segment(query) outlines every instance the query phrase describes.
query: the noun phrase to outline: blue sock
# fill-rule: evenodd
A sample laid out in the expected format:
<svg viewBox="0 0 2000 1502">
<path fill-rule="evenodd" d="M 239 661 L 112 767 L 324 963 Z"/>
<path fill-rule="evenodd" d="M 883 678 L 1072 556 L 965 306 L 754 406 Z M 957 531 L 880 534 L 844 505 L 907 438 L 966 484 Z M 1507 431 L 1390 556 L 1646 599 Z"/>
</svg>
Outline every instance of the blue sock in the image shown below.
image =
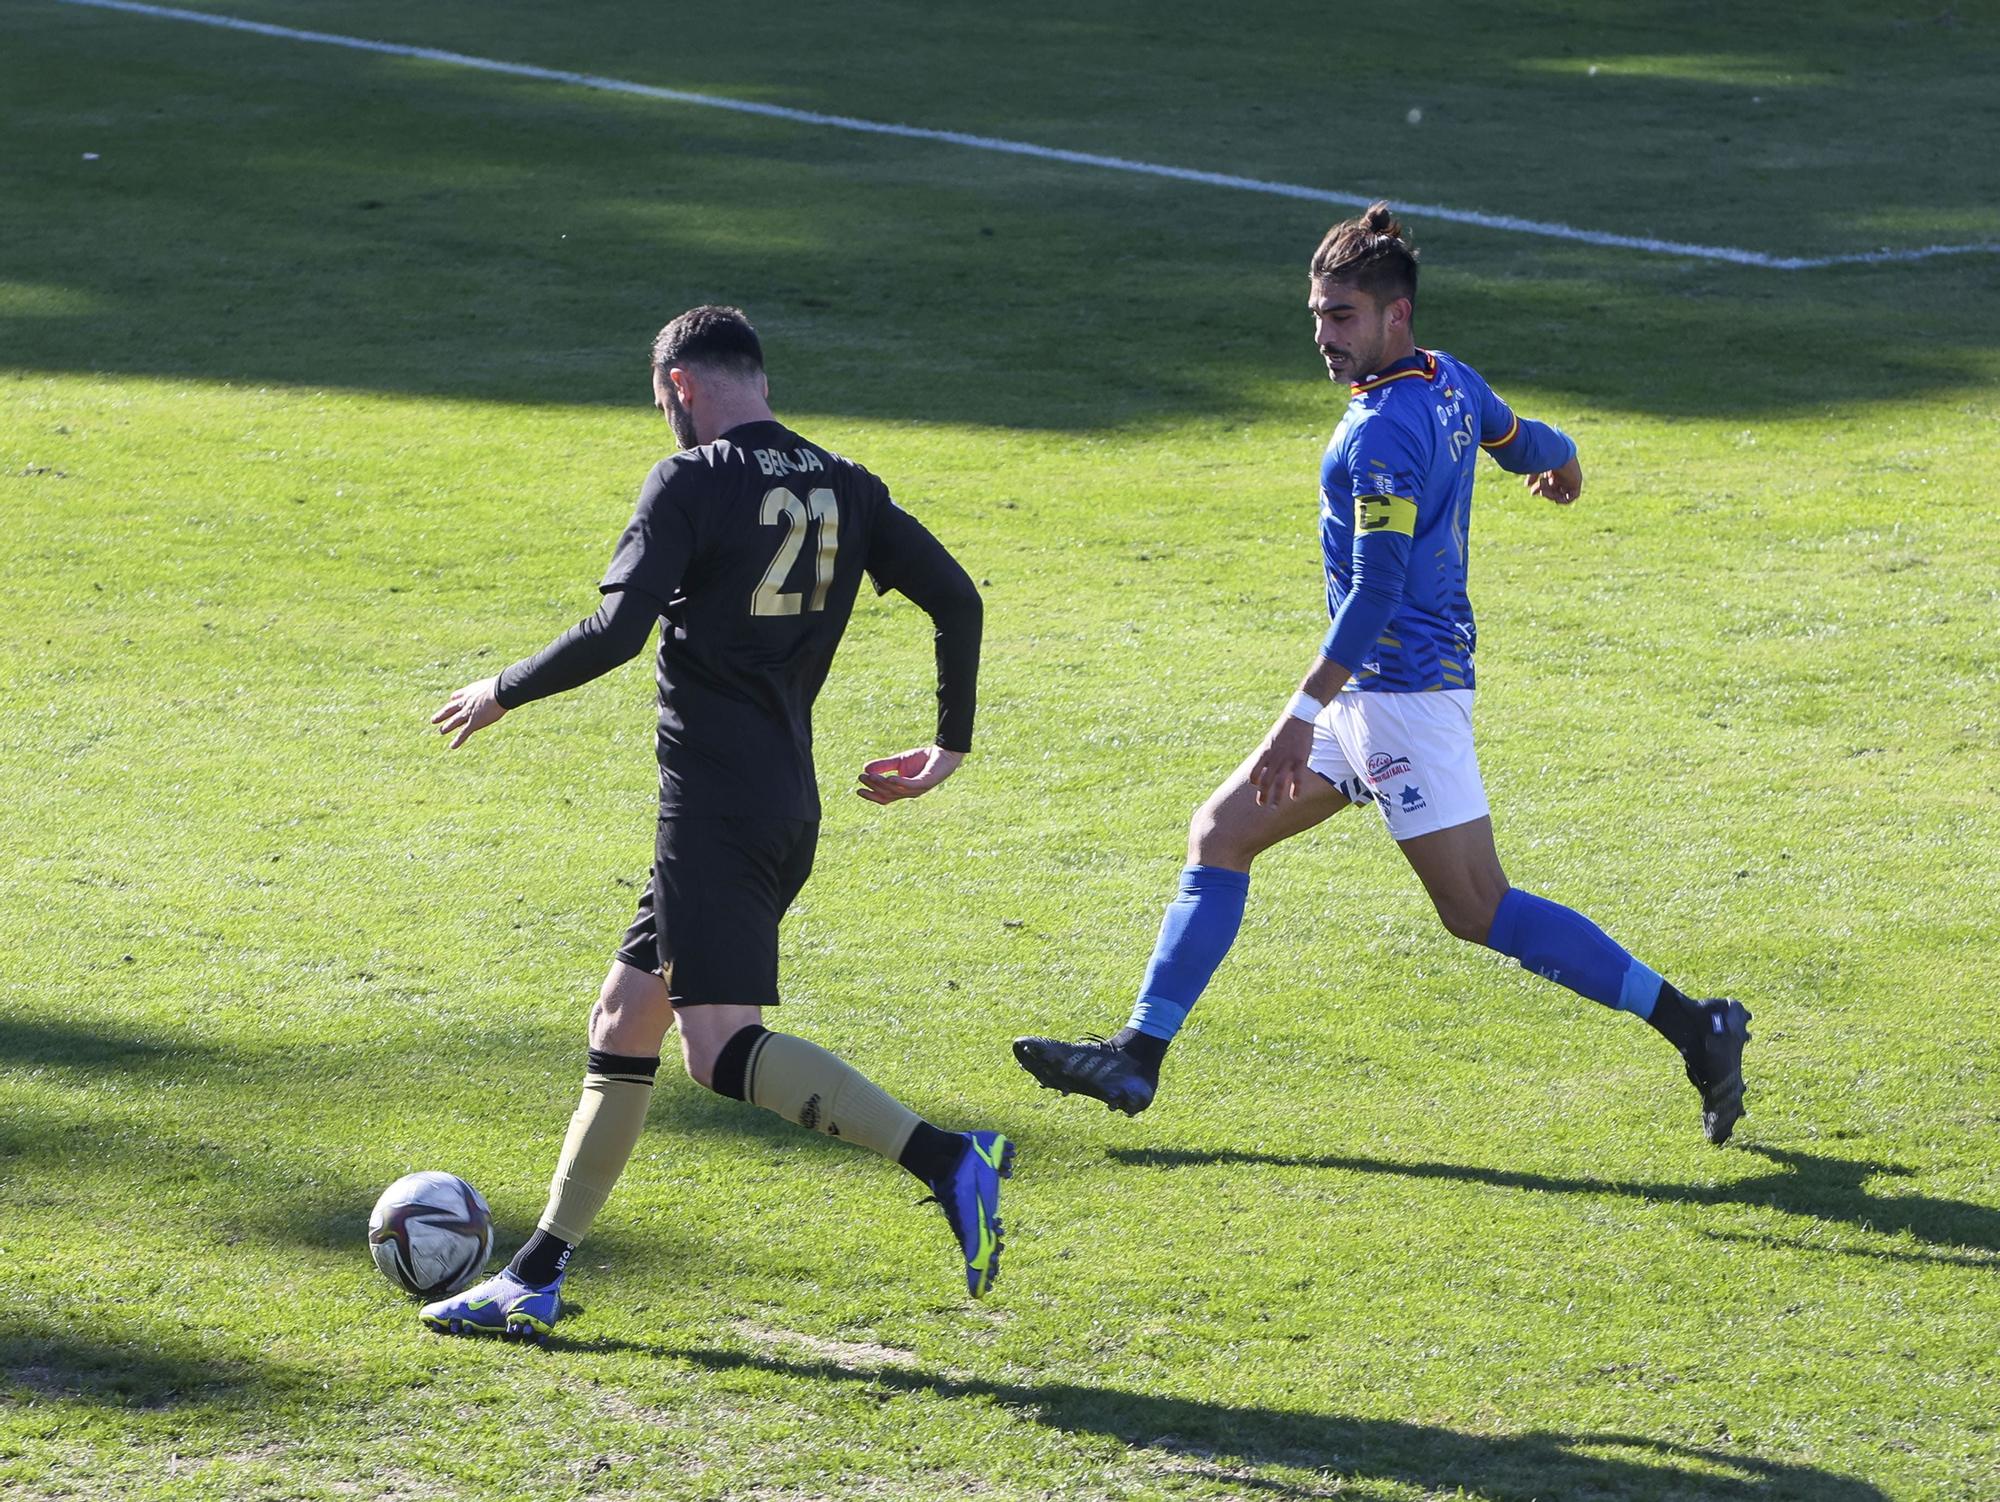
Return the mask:
<svg viewBox="0 0 2000 1502">
<path fill-rule="evenodd" d="M 1661 976 L 1630 955 L 1584 915 L 1515 887 L 1502 898 L 1485 942 L 1488 947 L 1517 960 L 1523 967 L 1604 1005 L 1650 1018 L 1661 990 Z"/>
<path fill-rule="evenodd" d="M 1166 908 L 1155 949 L 1128 1026 L 1143 1034 L 1164 1040 L 1174 1037 L 1234 941 L 1243 916 L 1249 882 L 1248 873 L 1201 865 L 1190 865 L 1182 870 L 1178 895 Z"/>
</svg>

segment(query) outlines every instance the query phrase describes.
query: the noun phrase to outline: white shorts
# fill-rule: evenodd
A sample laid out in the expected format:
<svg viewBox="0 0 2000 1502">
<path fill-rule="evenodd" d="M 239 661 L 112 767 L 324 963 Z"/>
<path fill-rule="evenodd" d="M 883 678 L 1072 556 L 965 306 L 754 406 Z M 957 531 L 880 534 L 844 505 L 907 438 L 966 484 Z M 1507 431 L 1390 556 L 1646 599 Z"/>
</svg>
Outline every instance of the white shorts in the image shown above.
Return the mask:
<svg viewBox="0 0 2000 1502">
<path fill-rule="evenodd" d="M 1358 804 L 1374 801 L 1381 808 L 1392 837 L 1399 841 L 1476 820 L 1489 812 L 1474 750 L 1471 725 L 1472 692 L 1466 689 L 1411 693 L 1340 692 L 1315 721 L 1309 768 Z"/>
</svg>

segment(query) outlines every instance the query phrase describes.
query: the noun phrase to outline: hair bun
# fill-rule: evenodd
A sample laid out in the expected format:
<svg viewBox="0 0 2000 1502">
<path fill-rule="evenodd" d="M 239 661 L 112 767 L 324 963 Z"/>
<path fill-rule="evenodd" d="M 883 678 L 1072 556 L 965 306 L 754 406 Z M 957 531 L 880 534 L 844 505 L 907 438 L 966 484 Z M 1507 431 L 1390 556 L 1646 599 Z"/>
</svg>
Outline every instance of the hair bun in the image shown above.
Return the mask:
<svg viewBox="0 0 2000 1502">
<path fill-rule="evenodd" d="M 1363 226 L 1371 234 L 1394 238 L 1401 238 L 1402 228 L 1387 200 L 1378 200 L 1367 208 L 1363 217 Z"/>
</svg>

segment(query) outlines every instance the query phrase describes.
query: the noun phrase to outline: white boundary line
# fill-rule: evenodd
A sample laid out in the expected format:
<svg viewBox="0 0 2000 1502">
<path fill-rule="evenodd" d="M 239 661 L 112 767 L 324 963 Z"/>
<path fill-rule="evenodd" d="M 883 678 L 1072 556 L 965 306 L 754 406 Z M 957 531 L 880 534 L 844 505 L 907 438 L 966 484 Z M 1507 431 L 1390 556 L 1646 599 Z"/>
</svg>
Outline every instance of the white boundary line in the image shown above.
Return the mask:
<svg viewBox="0 0 2000 1502">
<path fill-rule="evenodd" d="M 121 0 L 55 0 L 62 3 L 412 59 L 834 129 L 948 144 L 977 150 L 1343 206 L 1366 207 L 1371 196 L 1180 167 L 945 130 L 881 122 L 679 90 L 601 76 L 482 58 L 443 50 L 292 28 L 211 13 Z M 1792 272 L 1833 266 L 1917 261 L 1941 256 L 2000 253 L 2000 242 L 1946 245 L 1812 257 L 1778 256 L 1757 251 L 1606 232 L 1483 212 L 1399 201 L 1397 207 L 1413 216 L 1593 245 Z"/>
</svg>

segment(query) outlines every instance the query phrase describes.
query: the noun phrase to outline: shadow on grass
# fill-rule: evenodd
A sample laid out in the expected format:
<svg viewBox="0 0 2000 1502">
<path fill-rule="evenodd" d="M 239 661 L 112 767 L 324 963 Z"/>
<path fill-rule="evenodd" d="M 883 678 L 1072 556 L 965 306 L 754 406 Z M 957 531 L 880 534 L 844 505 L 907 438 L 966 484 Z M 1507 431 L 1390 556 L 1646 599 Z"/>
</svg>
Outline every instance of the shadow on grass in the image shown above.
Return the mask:
<svg viewBox="0 0 2000 1502">
<path fill-rule="evenodd" d="M 197 1065 L 214 1059 L 218 1052 L 206 1044 L 138 1032 L 97 1021 L 55 1021 L 12 1016 L 0 1018 L 0 1070 L 16 1067 L 54 1067 L 98 1071 L 141 1072 Z"/>
<path fill-rule="evenodd" d="M 29 1325 L 25 1330 L 15 1320 L 0 1335 L 0 1409 L 16 1402 L 79 1402 L 108 1407 L 153 1410 L 192 1406 L 226 1406 L 266 1400 L 292 1380 L 282 1371 L 247 1359 L 206 1356 L 145 1341 Z"/>
<path fill-rule="evenodd" d="M 263 1104 L 288 1098 L 305 1100 L 329 1078 L 369 1075 L 374 1049 L 335 1059 L 315 1050 L 303 1055 L 323 1072 L 308 1086 L 309 1065 L 290 1052 L 248 1058 L 223 1048 L 181 1043 L 92 1023 L 62 1023 L 0 1018 L 0 1080 L 12 1066 L 109 1073 L 121 1109 L 79 1118 L 23 1109 L 0 1117 L 0 1175 L 69 1195 L 92 1178 L 114 1185 L 116 1194 L 174 1216 L 199 1216 L 208 1239 L 227 1246 L 240 1240 L 361 1255 L 371 1206 L 391 1178 L 427 1163 L 386 1162 L 370 1181 L 311 1148 L 312 1134 L 326 1129 L 303 1104 L 277 1138 Z M 854 1148 L 797 1128 L 767 1112 L 716 1096 L 675 1071 L 656 1094 L 642 1146 L 692 1138 L 728 1139 L 739 1146 L 745 1166 L 852 1159 Z M 494 1253 L 504 1260 L 524 1239 L 542 1208 L 541 1187 L 560 1150 L 568 1101 L 540 1116 L 495 1116 L 494 1129 L 517 1141 L 522 1175 L 498 1192 L 486 1182 L 498 1229 Z M 593 1237 L 594 1256 L 656 1257 L 704 1246 L 701 1229 L 651 1221 Z M 177 1093 L 169 1107 L 150 1109 L 144 1081 L 195 1075 L 224 1063 L 233 1067 L 230 1091 Z M 259 1108 L 242 1115 L 237 1090 Z M 565 1055 L 557 1069 L 572 1079 L 573 1060 Z"/>
<path fill-rule="evenodd" d="M 1885 1236 L 1903 1232 L 1931 1245 L 2000 1253 L 2000 1210 L 1974 1203 L 1927 1196 L 1885 1196 L 1869 1193 L 1865 1182 L 1874 1176 L 1908 1177 L 1914 1171 L 1882 1162 L 1833 1158 L 1764 1146 L 1746 1146 L 1743 1150 L 1771 1161 L 1779 1171 L 1715 1186 L 1591 1179 L 1437 1162 L 1395 1162 L 1339 1155 L 1299 1156 L 1230 1150 L 1161 1149 L 1112 1149 L 1113 1160 L 1139 1167 L 1176 1168 L 1234 1164 L 1327 1170 L 1445 1180 L 1540 1192 L 1633 1198 L 1668 1203 L 1769 1208 L 1808 1218 L 1842 1221 Z M 1943 1262 L 2000 1269 L 2000 1259 L 1950 1254 L 1881 1254 L 1914 1261 Z M 1798 1244 L 1759 1237 L 1726 1237 L 1787 1246 Z M 1849 1252 L 1846 1248 L 1821 1247 L 1814 1250 Z"/>
<path fill-rule="evenodd" d="M 1958 1266 L 2000 1271 L 2000 1257 L 1944 1250 L 1913 1252 L 1829 1245 L 1806 1238 L 1763 1233 L 1721 1231 L 1703 1228 L 1699 1233 L 1705 1240 L 1754 1246 L 1763 1249 L 1843 1256 L 1906 1264 Z"/>
<path fill-rule="evenodd" d="M 1434 1425 L 1222 1403 L 1059 1382 L 1009 1383 L 895 1367 L 859 1367 L 710 1348 L 631 1348 L 720 1372 L 749 1371 L 818 1384 L 863 1383 L 878 1392 L 994 1402 L 1035 1423 L 1074 1434 L 1097 1434 L 1175 1457 L 1186 1474 L 1285 1497 L 1349 1496 L 1352 1483 L 1390 1483 L 1479 1498 L 1625 1496 L 1748 1502 L 1790 1497 L 1821 1502 L 1869 1502 L 1884 1495 L 1865 1481 L 1815 1468 L 1613 1434 L 1570 1434 L 1548 1431 L 1484 1437 Z M 1324 1483 L 1253 1474 L 1237 1462 L 1331 1473 Z"/>
<path fill-rule="evenodd" d="M 116 1180 L 116 1193 L 162 1217 L 199 1219 L 209 1240 L 226 1247 L 246 1239 L 311 1250 L 363 1250 L 369 1211 L 380 1189 L 289 1155 L 280 1157 L 260 1152 L 256 1146 L 231 1146 L 211 1140 L 141 1132 L 127 1125 L 112 1131 L 52 1125 L 44 1129 L 0 1128 L 0 1165 L 26 1179 L 78 1182 L 100 1174 Z"/>
</svg>

